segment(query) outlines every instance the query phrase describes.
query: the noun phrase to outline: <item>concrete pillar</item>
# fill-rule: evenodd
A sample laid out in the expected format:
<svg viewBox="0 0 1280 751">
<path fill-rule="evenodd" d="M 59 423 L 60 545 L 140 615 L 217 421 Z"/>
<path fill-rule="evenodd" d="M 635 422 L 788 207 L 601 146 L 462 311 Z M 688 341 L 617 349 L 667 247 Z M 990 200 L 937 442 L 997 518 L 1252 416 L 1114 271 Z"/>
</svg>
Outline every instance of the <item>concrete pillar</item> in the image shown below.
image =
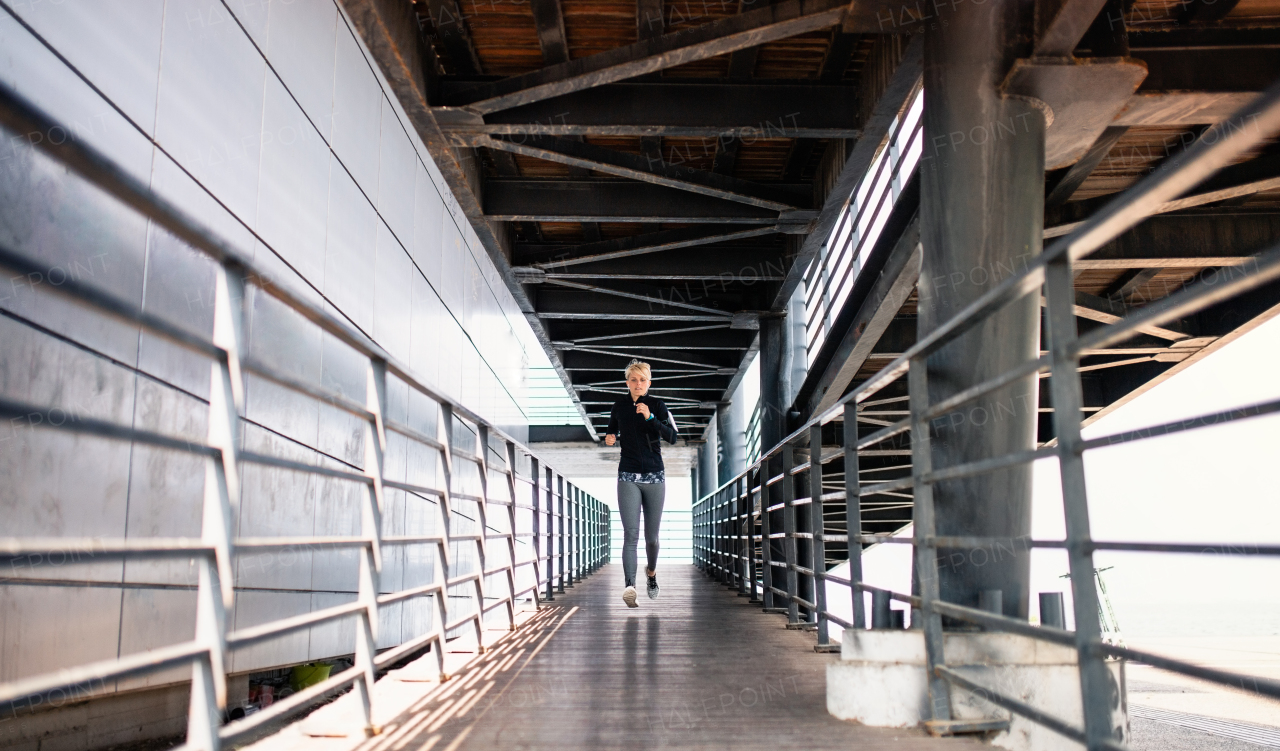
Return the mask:
<svg viewBox="0 0 1280 751">
<path fill-rule="evenodd" d="M 785 318 L 763 318 L 760 323 L 760 398 L 761 410 L 760 425 L 762 454 L 777 444 L 785 436 L 785 414 L 788 407 L 786 394 L 789 389 L 789 380 L 784 380 L 784 336 Z"/>
<path fill-rule="evenodd" d="M 1042 113 L 1026 101 L 1002 98 L 997 89 L 1016 56 L 1028 54 L 1033 4 L 1027 0 L 951 5 L 946 11 L 947 22 L 925 31 L 921 236 L 924 250 L 918 327 L 922 337 L 1010 275 L 1041 250 L 1045 123 Z M 927 368 L 931 404 L 1035 357 L 1039 347 L 1039 299 L 1034 293 L 1006 308 L 929 359 Z M 933 465 L 937 469 L 1034 447 L 1038 382 L 1031 376 L 933 422 Z M 1030 534 L 1031 465 L 1027 465 L 966 480 L 940 483 L 935 490 L 938 535 L 1017 536 Z M 941 599 L 977 608 L 982 590 L 1000 590 L 1005 615 L 1027 618 L 1029 594 L 1029 553 L 1004 550 L 938 551 Z"/>
<path fill-rule="evenodd" d="M 706 432 L 706 441 L 699 449 L 698 459 L 699 485 L 702 496 L 712 492 L 719 486 L 717 464 L 718 445 L 717 432 L 717 422 L 714 416 Z"/>
<path fill-rule="evenodd" d="M 732 402 L 722 403 L 717 407 L 716 417 L 718 454 L 717 458 L 718 476 L 718 484 L 724 484 L 746 468 L 745 408 L 740 399 Z"/>
<path fill-rule="evenodd" d="M 789 405 L 793 404 L 805 380 L 808 371 L 805 296 L 805 286 L 802 281 L 793 293 L 787 308 L 787 316 L 784 323 L 785 377 L 785 402 Z"/>
</svg>

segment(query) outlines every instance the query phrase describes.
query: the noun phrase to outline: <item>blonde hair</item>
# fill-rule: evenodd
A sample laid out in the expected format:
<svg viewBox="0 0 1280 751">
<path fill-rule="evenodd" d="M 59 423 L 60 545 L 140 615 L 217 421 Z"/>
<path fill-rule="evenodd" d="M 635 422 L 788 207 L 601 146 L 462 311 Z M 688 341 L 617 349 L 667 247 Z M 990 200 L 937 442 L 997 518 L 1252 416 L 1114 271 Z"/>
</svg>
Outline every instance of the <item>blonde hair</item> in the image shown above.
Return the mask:
<svg viewBox="0 0 1280 751">
<path fill-rule="evenodd" d="M 634 373 L 639 373 L 645 378 L 651 380 L 651 369 L 649 364 L 638 360 L 633 359 L 626 367 L 624 373 L 624 377 L 628 378 Z"/>
</svg>

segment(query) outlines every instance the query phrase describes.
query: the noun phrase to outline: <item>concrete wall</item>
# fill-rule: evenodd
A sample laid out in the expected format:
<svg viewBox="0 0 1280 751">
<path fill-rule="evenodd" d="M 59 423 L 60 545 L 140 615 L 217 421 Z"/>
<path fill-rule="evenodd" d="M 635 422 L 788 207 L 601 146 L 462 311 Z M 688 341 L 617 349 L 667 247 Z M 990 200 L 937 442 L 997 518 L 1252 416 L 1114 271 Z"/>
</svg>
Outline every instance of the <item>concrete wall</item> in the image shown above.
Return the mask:
<svg viewBox="0 0 1280 751">
<path fill-rule="evenodd" d="M 525 419 L 519 407 L 523 370 L 537 346 L 523 318 L 346 20 L 331 0 L 233 0 L 225 6 L 216 0 L 54 0 L 11 4 L 30 30 L 0 12 L 0 77 L 170 201 L 207 222 L 288 285 L 347 319 L 439 388 L 520 436 Z M 79 182 L 27 144 L 34 139 L 69 135 L 4 133 L 0 148 L 0 244 L 36 260 L 48 272 L 38 278 L 0 278 L 0 395 L 53 408 L 0 427 L 0 536 L 198 537 L 203 476 L 201 463 L 179 453 L 32 428 L 36 422 L 82 415 L 204 440 L 209 366 L 205 361 L 129 326 L 103 319 L 49 293 L 68 278 L 79 279 L 207 335 L 211 332 L 213 265 L 136 214 Z M 0 582 L 0 682 L 183 641 L 193 636 L 194 567 L 185 562 L 12 567 Z M 357 572 L 353 553 L 302 550 L 237 561 L 236 628 L 354 600 Z M 344 413 L 251 377 L 247 384 L 245 448 L 309 462 L 351 467 L 363 462 L 361 424 Z M 246 466 L 236 533 L 255 536 L 357 534 L 359 490 L 347 483 Z M 251 300 L 251 354 L 363 401 L 364 361 L 272 300 L 259 294 Z M 354 626 L 344 621 L 236 653 L 228 669 L 244 671 L 350 653 Z M 399 643 L 432 628 L 425 600 L 383 610 L 382 647 Z M 410 548 L 388 553 L 384 590 L 429 581 L 434 552 Z M 425 534 L 433 525 L 420 500 L 389 490 L 385 534 Z M 386 456 L 389 475 L 432 485 L 436 459 L 393 437 Z M 437 407 L 392 378 L 391 416 L 434 434 Z M 186 670 L 119 684 L 126 689 L 183 680 Z"/>
</svg>

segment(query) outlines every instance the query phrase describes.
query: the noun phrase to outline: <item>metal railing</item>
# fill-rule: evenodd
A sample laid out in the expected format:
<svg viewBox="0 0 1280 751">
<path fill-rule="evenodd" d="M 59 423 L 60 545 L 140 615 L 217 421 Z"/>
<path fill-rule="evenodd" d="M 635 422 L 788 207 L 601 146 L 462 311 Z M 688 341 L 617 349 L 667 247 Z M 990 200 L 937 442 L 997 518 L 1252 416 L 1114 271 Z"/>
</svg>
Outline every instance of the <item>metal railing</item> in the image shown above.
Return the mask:
<svg viewBox="0 0 1280 751">
<path fill-rule="evenodd" d="M 142 215 L 216 263 L 213 337 L 209 339 L 76 279 L 45 287 L 97 313 L 129 323 L 211 361 L 206 442 L 80 416 L 43 423 L 40 428 L 148 445 L 204 458 L 203 528 L 199 540 L 130 537 L 126 539 L 0 538 L 0 560 L 32 566 L 73 558 L 80 562 L 190 559 L 198 566 L 196 632 L 193 641 L 0 684 L 0 711 L 17 711 L 43 695 L 189 665 L 193 671 L 186 746 L 209 751 L 250 737 L 349 686 L 358 692 L 366 732 L 372 729 L 373 688 L 379 670 L 431 647 L 445 680 L 444 643 L 451 633 L 471 627 L 480 652 L 486 645 L 485 616 L 502 608 L 508 629 L 515 629 L 517 599 L 548 600 L 607 561 L 610 509 L 543 464 L 532 451 L 472 411 L 428 385 L 369 338 L 312 303 L 270 280 L 248 257 L 94 149 L 75 138 L 26 139 L 72 173 Z M 233 631 L 227 615 L 235 604 L 234 555 L 301 548 L 358 550 L 358 593 L 354 602 Z M 244 718 L 224 725 L 227 658 L 231 652 L 342 619 L 355 619 L 354 666 Z M 245 450 L 241 444 L 245 377 L 250 374 L 350 414 L 363 423 L 363 465 L 356 470 L 316 465 Z M 256 465 L 363 486 L 359 535 L 237 538 L 232 529 L 244 465 Z M 271 296 L 366 359 L 364 402 L 288 374 L 277 365 L 248 355 L 246 321 L 251 287 Z M 432 583 L 385 593 L 378 584 L 385 548 L 414 545 L 434 546 L 437 556 Z M 379 652 L 376 639 L 380 607 L 425 597 L 435 604 L 431 631 Z M 437 510 L 439 535 L 389 536 L 382 532 L 384 493 L 394 488 Z M 436 487 L 395 480 L 384 474 L 384 453 L 390 433 L 425 448 L 442 469 Z M 388 380 L 393 378 L 438 405 L 435 436 L 388 418 Z M 71 133 L 6 85 L 0 83 L 0 126 L 21 134 Z M 48 273 L 39 264 L 9 248 L 0 248 L 0 267 L 21 275 Z M 0 418 L 20 418 L 49 408 L 0 398 Z M 458 490 L 463 464 L 475 468 L 466 472 L 472 494 Z M 468 571 L 455 570 L 462 552 L 474 560 Z M 474 435 L 473 445 L 458 445 L 458 433 Z M 519 471 L 528 456 L 528 473 Z"/>
<path fill-rule="evenodd" d="M 829 623 L 858 630 L 867 626 L 862 592 L 879 593 L 918 610 L 926 648 L 930 720 L 951 719 L 950 688 L 955 685 L 1085 745 L 1090 751 L 1124 748 L 1113 728 L 1112 686 L 1105 660 L 1116 657 L 1280 699 L 1280 681 L 1209 668 L 1105 642 L 1101 633 L 1093 556 L 1096 551 L 1201 553 L 1209 549 L 1225 555 L 1280 556 L 1280 544 L 1192 544 L 1094 541 L 1090 527 L 1083 456 L 1088 451 L 1280 412 L 1279 400 L 1086 440 L 1081 437 L 1082 395 L 1080 360 L 1085 352 L 1129 339 L 1142 328 L 1173 321 L 1280 279 L 1280 245 L 1259 253 L 1242 266 L 1232 267 L 1083 335 L 1078 335 L 1074 311 L 1073 265 L 1280 130 L 1280 87 L 1278 83 L 1240 112 L 1206 132 L 1198 142 L 1048 246 L 1026 269 L 991 289 L 854 390 L 767 451 L 744 472 L 694 504 L 695 561 L 707 573 L 763 602 L 764 610 L 787 613 L 790 627 L 816 629 L 819 650 L 829 650 Z M 1058 548 L 1067 552 L 1074 603 L 1075 631 L 1043 626 L 939 600 L 937 548 L 972 549 Z M 1044 459 L 1058 459 L 1066 524 L 1065 540 L 937 536 L 932 488 L 939 481 L 967 478 Z M 997 631 L 1014 633 L 1076 649 L 1083 702 L 1083 728 L 949 669 L 943 649 L 943 616 Z M 1057 442 L 1035 449 L 936 469 L 931 466 L 930 422 L 1020 379 L 1042 374 L 1049 377 Z M 1042 290 L 1047 300 L 1048 353 L 937 403 L 929 403 L 926 358 L 1008 304 Z M 920 594 L 890 592 L 862 581 L 861 558 L 863 544 L 912 544 Z M 862 534 L 861 498 L 909 490 L 914 497 L 914 537 Z M 859 456 L 892 439 L 910 434 L 911 474 L 864 486 L 859 481 Z M 905 376 L 908 385 L 909 416 L 864 436 L 858 435 L 859 405 Z M 852 622 L 829 611 L 825 583 L 848 587 L 852 601 Z M 843 544 L 850 564 L 848 580 L 826 572 L 826 544 Z M 821 506 L 842 501 L 847 534 L 827 533 Z M 843 419 L 843 446 L 824 452 L 822 426 Z M 824 490 L 824 465 L 843 464 L 843 490 Z M 797 497 L 797 480 L 804 478 L 815 497 Z M 796 448 L 805 449 L 810 460 L 796 462 Z M 802 561 L 797 554 L 803 540 L 810 554 Z"/>
<path fill-rule="evenodd" d="M 833 322 L 852 290 L 866 254 L 875 244 L 909 177 L 914 171 L 922 150 L 921 91 L 917 89 L 891 127 L 885 146 L 851 194 L 831 235 L 805 276 L 806 316 L 806 335 L 808 359 L 811 363 L 825 342 Z"/>
</svg>

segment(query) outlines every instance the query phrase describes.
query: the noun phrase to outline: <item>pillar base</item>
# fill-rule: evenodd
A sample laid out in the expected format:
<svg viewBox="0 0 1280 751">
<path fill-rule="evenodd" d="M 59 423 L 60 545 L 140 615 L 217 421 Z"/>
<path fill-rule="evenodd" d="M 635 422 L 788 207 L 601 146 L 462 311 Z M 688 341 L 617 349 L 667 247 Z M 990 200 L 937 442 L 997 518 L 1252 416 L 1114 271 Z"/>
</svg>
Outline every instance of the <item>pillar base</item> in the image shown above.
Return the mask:
<svg viewBox="0 0 1280 751">
<path fill-rule="evenodd" d="M 919 631 L 845 629 L 840 661 L 827 666 L 827 709 L 834 717 L 880 727 L 914 727 L 929 719 L 923 634 Z M 1037 708 L 1082 729 L 1083 717 L 1076 653 L 1073 649 L 1012 634 L 988 633 L 950 633 L 945 635 L 946 664 L 975 682 Z M 951 709 L 954 720 L 1009 719 L 1009 729 L 993 733 L 990 743 L 1012 751 L 1078 751 L 1080 745 L 1019 715 L 1014 715 L 971 692 L 951 686 Z M 1122 728 L 1123 743 L 1129 738 L 1123 661 L 1107 663 L 1116 686 L 1113 727 Z"/>
</svg>

